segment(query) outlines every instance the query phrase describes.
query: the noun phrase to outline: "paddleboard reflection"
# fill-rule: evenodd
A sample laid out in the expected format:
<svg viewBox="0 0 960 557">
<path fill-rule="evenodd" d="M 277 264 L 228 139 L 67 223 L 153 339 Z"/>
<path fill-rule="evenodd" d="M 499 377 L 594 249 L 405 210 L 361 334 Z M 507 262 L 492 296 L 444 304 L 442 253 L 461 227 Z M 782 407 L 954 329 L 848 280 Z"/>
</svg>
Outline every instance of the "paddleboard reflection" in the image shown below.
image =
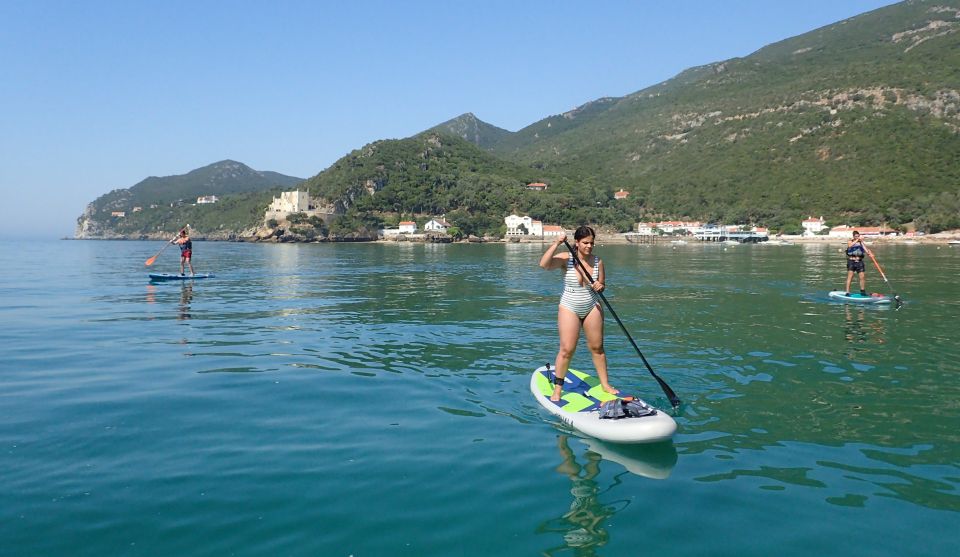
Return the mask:
<svg viewBox="0 0 960 557">
<path fill-rule="evenodd" d="M 607 544 L 610 535 L 604 527 L 610 518 L 630 504 L 628 499 L 612 499 L 611 490 L 621 483 L 619 477 L 628 472 L 652 479 L 665 479 L 669 476 L 677 460 L 677 451 L 671 442 L 651 445 L 617 445 L 593 439 L 559 435 L 557 441 L 562 461 L 554 470 L 570 479 L 572 500 L 569 510 L 559 517 L 542 523 L 537 531 L 541 533 L 560 533 L 563 538 L 563 544 L 544 550 L 544 556 L 569 552 L 570 548 L 576 548 L 576 555 L 594 555 L 594 549 Z M 610 485 L 602 489 L 596 479 L 599 475 L 602 461 L 614 462 L 624 467 L 627 472 L 619 472 Z M 571 439 L 584 443 L 587 447 L 583 452 L 581 464 L 570 444 Z"/>
</svg>

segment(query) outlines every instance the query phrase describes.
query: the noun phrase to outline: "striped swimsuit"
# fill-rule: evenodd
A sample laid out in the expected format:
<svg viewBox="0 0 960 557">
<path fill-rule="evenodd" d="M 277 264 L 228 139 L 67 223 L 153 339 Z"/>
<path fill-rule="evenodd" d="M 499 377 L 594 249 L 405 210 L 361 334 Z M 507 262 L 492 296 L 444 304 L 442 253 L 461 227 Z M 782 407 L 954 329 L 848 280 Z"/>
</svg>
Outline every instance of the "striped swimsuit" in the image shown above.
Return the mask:
<svg viewBox="0 0 960 557">
<path fill-rule="evenodd" d="M 564 275 L 564 290 L 560 301 L 560 305 L 570 310 L 578 316 L 581 320 L 585 319 L 592 309 L 598 305 L 599 294 L 593 290 L 589 282 L 585 281 L 584 286 L 579 284 L 580 273 L 574 267 L 574 258 L 569 257 Z M 599 258 L 594 256 L 592 279 L 595 281 L 599 279 Z"/>
</svg>

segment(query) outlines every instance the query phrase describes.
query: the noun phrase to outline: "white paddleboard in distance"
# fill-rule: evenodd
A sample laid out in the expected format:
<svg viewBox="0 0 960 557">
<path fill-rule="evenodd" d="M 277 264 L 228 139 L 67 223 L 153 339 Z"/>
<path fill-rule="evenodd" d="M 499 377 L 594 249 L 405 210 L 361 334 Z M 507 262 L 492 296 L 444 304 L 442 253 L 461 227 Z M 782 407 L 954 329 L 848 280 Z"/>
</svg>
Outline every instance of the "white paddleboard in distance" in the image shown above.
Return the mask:
<svg viewBox="0 0 960 557">
<path fill-rule="evenodd" d="M 892 298 L 878 293 L 874 293 L 866 295 L 862 295 L 858 292 L 848 294 L 843 291 L 830 291 L 828 295 L 831 299 L 840 300 L 853 303 L 870 304 L 885 304 L 892 303 Z"/>
<path fill-rule="evenodd" d="M 627 417 L 619 419 L 601 419 L 598 409 L 601 403 L 619 397 L 604 392 L 597 378 L 589 374 L 570 369 L 566 375 L 561 400 L 556 402 L 551 401 L 553 372 L 552 366 L 542 366 L 531 374 L 530 388 L 537 402 L 552 414 L 578 431 L 588 436 L 613 443 L 632 444 L 655 443 L 670 440 L 677 428 L 677 424 L 672 417 L 659 409 L 652 415 L 640 417 Z"/>
</svg>

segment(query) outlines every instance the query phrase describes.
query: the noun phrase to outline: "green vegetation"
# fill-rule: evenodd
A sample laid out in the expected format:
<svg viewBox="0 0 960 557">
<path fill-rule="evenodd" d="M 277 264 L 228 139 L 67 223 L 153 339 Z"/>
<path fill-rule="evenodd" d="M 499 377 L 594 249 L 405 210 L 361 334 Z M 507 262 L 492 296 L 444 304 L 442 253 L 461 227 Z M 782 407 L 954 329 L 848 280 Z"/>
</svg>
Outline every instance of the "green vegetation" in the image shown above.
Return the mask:
<svg viewBox="0 0 960 557">
<path fill-rule="evenodd" d="M 908 226 L 932 233 L 960 225 L 960 0 L 907 2 L 890 6 L 765 47 L 750 56 L 688 69 L 674 78 L 625 97 L 599 99 L 567 113 L 546 118 L 514 133 L 492 126 L 468 113 L 408 139 L 374 142 L 347 155 L 298 187 L 324 199 L 339 216 L 327 225 L 293 219 L 291 231 L 317 237 L 358 238 L 407 218 L 420 223 L 442 214 L 460 236 L 502 233 L 504 216 L 515 213 L 570 227 L 586 222 L 626 231 L 640 220 L 680 219 L 765 225 L 773 232 L 798 233 L 801 218 L 822 214 L 830 224 Z M 298 183 L 298 179 L 258 173 L 260 182 L 249 181 L 238 162 L 229 171 L 202 169 L 181 177 L 147 179 L 131 189 L 112 192 L 95 203 L 97 221 L 108 222 L 110 210 L 127 210 L 127 219 L 115 219 L 114 230 L 127 234 L 166 230 L 174 222 L 188 222 L 205 230 L 240 229 L 259 223 L 271 196 Z M 212 194 L 207 174 L 235 176 L 216 205 L 146 211 L 147 202 L 169 203 Z M 546 192 L 526 189 L 530 181 L 550 184 Z M 625 200 L 614 200 L 613 193 L 621 188 L 631 193 Z M 144 210 L 132 217 L 130 206 L 144 204 Z"/>
<path fill-rule="evenodd" d="M 234 232 L 255 226 L 262 222 L 264 212 L 274 196 L 293 185 L 300 183 L 302 179 L 271 172 L 258 172 L 236 161 L 221 161 L 182 175 L 159 178 L 150 177 L 127 189 L 114 190 L 100 197 L 91 204 L 87 217 L 114 233 L 130 236 L 163 232 L 172 233 L 185 223 L 189 223 L 194 230 L 201 233 L 210 233 L 224 230 Z M 209 204 L 196 204 L 197 197 L 216 195 L 219 201 Z M 114 211 L 125 212 L 125 217 L 112 217 Z"/>
<path fill-rule="evenodd" d="M 245 193 L 226 196 L 214 204 L 196 204 L 188 203 L 158 206 L 154 208 L 147 207 L 137 212 L 127 211 L 126 216 L 121 218 L 105 215 L 111 224 L 111 229 L 117 233 L 131 236 L 154 233 L 172 233 L 188 223 L 194 232 L 202 234 L 225 230 L 233 232 L 254 227 L 262 223 L 265 210 L 274 195 L 278 194 L 278 190 L 274 192 Z"/>
</svg>

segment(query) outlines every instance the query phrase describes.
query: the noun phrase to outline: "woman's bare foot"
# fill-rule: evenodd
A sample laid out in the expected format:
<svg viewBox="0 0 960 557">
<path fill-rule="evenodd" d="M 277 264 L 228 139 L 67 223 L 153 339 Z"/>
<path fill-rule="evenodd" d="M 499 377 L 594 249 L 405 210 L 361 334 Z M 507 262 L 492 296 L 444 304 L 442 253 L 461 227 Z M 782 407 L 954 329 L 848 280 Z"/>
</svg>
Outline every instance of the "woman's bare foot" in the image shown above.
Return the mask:
<svg viewBox="0 0 960 557">
<path fill-rule="evenodd" d="M 620 393 L 621 392 L 617 389 L 609 385 L 602 385 L 603 390 L 608 393 L 610 394 L 614 394 L 615 395 Z"/>
<path fill-rule="evenodd" d="M 561 386 L 555 384 L 554 388 L 553 393 L 550 398 L 551 401 L 556 402 L 560 400 L 561 398 Z"/>
</svg>

